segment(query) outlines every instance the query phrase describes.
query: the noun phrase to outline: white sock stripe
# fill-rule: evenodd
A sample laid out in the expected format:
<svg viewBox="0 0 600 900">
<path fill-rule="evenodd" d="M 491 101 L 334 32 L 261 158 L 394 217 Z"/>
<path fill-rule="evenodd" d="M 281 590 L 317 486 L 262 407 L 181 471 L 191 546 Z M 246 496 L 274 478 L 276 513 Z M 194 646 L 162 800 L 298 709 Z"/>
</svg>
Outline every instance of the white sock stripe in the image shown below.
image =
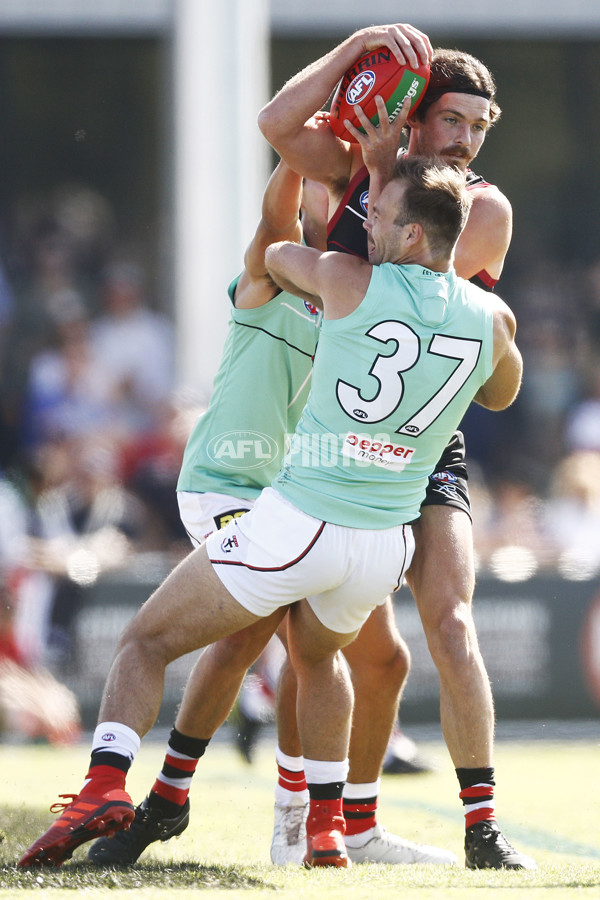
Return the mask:
<svg viewBox="0 0 600 900">
<path fill-rule="evenodd" d="M 482 802 L 476 803 L 467 803 L 463 806 L 466 813 L 479 809 L 495 809 L 495 802 L 493 798 L 489 798 L 491 799 Z"/>
<path fill-rule="evenodd" d="M 298 787 L 298 781 L 291 779 L 287 778 L 284 776 L 280 774 L 279 776 L 279 780 L 282 784 L 282 786 L 291 785 Z M 294 788 L 290 788 L 291 791 Z"/>
<path fill-rule="evenodd" d="M 157 780 L 174 788 L 185 790 L 189 790 L 192 782 L 192 777 L 184 778 L 177 778 L 177 779 L 165 777 L 162 772 L 157 775 Z"/>
<path fill-rule="evenodd" d="M 282 752 L 277 745 L 276 752 L 276 761 L 278 765 L 292 772 L 300 772 L 304 770 L 304 760 L 303 756 L 293 757 Z"/>
<path fill-rule="evenodd" d="M 311 760 L 304 758 L 304 764 L 305 774 L 307 783 L 314 784 L 329 784 L 335 782 L 345 782 L 349 771 L 349 763 L 348 759 L 337 761 L 327 761 Z"/>
<path fill-rule="evenodd" d="M 275 801 L 277 805 L 284 806 L 297 805 L 309 802 L 309 792 L 307 788 L 300 791 L 290 791 L 277 783 L 275 787 Z"/>
<path fill-rule="evenodd" d="M 169 746 L 167 749 L 167 755 L 177 759 L 195 761 L 198 757 L 191 757 L 175 750 L 174 750 Z"/>
<path fill-rule="evenodd" d="M 377 782 L 359 784 L 355 783 L 346 782 L 343 791 L 343 797 L 346 799 L 362 799 L 374 797 L 378 797 L 380 791 L 381 779 L 377 779 Z"/>
</svg>

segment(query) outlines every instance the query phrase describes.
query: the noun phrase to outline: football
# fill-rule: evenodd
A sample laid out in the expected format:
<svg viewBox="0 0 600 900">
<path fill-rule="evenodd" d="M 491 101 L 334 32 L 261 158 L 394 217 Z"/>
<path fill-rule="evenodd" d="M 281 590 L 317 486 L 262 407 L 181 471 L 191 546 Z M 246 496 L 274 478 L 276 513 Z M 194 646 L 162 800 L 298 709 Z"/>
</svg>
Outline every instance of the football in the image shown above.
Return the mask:
<svg viewBox="0 0 600 900">
<path fill-rule="evenodd" d="M 383 97 L 391 121 L 398 115 L 403 100 L 407 95 L 412 98 L 411 113 L 415 110 L 422 98 L 429 82 L 430 73 L 428 65 L 421 65 L 415 69 L 400 65 L 389 48 L 381 47 L 368 52 L 360 57 L 341 79 L 333 97 L 330 110 L 330 126 L 337 136 L 352 143 L 356 139 L 345 129 L 344 120 L 348 119 L 359 131 L 365 131 L 361 127 L 354 108 L 359 104 L 374 125 L 378 125 L 379 119 L 375 99 L 378 94 Z"/>
</svg>

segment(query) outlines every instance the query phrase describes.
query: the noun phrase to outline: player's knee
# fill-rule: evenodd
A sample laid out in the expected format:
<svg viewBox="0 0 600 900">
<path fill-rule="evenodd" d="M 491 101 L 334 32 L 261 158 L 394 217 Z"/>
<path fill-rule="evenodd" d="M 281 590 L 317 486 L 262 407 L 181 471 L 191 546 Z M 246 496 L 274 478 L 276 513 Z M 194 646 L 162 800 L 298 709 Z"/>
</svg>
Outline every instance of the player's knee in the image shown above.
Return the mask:
<svg viewBox="0 0 600 900">
<path fill-rule="evenodd" d="M 398 634 L 392 648 L 382 658 L 379 664 L 380 669 L 385 670 L 384 678 L 389 679 L 390 682 L 400 687 L 402 686 L 408 675 L 411 664 L 411 657 L 408 645 Z"/>
<path fill-rule="evenodd" d="M 405 641 L 397 634 L 397 639 L 386 644 L 384 651 L 378 655 L 366 655 L 354 654 L 350 662 L 353 682 L 357 689 L 368 690 L 376 690 L 380 693 L 382 689 L 388 690 L 394 695 L 401 690 L 408 676 L 411 663 L 410 651 Z"/>
<path fill-rule="evenodd" d="M 384 659 L 379 667 L 378 682 L 385 684 L 395 693 L 400 692 L 409 674 L 411 662 L 410 652 L 407 645 L 404 641 L 400 641 L 396 646 L 392 655 Z"/>
<path fill-rule="evenodd" d="M 235 668 L 246 669 L 254 663 L 266 645 L 266 640 L 262 634 L 254 632 L 250 629 L 244 629 L 218 641 L 211 648 L 215 659 L 219 664 L 231 670 Z"/>
<path fill-rule="evenodd" d="M 454 669 L 464 667 L 479 653 L 476 631 L 470 608 L 464 604 L 460 604 L 447 610 L 429 628 L 425 627 L 430 650 L 434 661 L 438 667 L 450 667 Z"/>
<path fill-rule="evenodd" d="M 152 659 L 156 664 L 166 666 L 176 658 L 178 654 L 173 638 L 162 629 L 155 627 L 147 617 L 136 616 L 125 627 L 121 633 L 117 645 L 116 654 L 126 654 L 130 656 L 140 655 Z"/>
</svg>

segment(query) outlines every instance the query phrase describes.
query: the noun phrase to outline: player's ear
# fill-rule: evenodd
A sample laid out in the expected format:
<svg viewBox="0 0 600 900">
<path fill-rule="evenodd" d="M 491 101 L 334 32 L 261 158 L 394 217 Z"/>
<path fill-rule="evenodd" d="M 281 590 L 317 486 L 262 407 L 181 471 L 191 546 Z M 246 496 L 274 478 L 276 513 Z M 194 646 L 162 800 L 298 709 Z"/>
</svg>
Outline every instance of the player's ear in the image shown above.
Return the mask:
<svg viewBox="0 0 600 900">
<path fill-rule="evenodd" d="M 417 221 L 412 223 L 408 223 L 406 227 L 407 231 L 405 236 L 407 241 L 410 245 L 418 243 L 423 235 L 423 227 Z"/>
</svg>

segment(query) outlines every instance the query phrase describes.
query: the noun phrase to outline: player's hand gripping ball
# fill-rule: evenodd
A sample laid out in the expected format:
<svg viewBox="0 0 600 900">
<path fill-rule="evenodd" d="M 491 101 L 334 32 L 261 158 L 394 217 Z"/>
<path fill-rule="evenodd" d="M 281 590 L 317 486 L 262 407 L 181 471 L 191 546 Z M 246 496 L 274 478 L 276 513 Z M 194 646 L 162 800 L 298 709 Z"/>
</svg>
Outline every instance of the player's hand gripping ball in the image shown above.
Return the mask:
<svg viewBox="0 0 600 900">
<path fill-rule="evenodd" d="M 399 114 L 403 100 L 408 95 L 411 99 L 410 113 L 413 113 L 423 97 L 429 82 L 430 73 L 429 66 L 422 64 L 417 68 L 412 69 L 399 63 L 389 48 L 381 47 L 362 55 L 345 74 L 338 85 L 332 101 L 329 120 L 331 128 L 338 137 L 353 143 L 356 139 L 345 129 L 344 120 L 349 120 L 360 132 L 364 131 L 356 115 L 355 108 L 359 104 L 374 125 L 378 126 L 379 120 L 375 99 L 380 94 L 384 101 L 391 121 Z"/>
</svg>

